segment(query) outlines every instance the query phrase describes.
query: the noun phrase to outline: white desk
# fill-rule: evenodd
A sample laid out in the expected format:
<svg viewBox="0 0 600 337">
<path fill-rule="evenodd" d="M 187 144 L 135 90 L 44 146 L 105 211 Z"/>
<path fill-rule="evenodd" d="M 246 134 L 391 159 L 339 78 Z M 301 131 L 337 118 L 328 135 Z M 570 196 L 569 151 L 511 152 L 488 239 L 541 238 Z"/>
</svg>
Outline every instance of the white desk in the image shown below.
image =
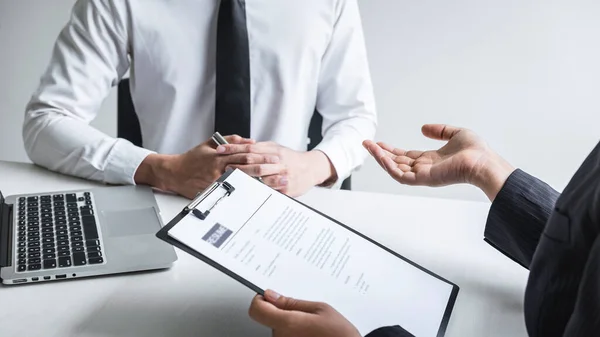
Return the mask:
<svg viewBox="0 0 600 337">
<path fill-rule="evenodd" d="M 166 271 L 28 285 L 0 287 L 0 336 L 54 337 L 77 336 L 117 337 L 132 336 L 149 337 L 212 336 L 270 336 L 269 331 L 248 319 L 247 310 L 253 293 L 236 282 L 183 252 L 177 251 L 179 258 L 174 267 Z M 316 189 L 302 197 L 302 201 L 328 214 L 460 286 L 460 290 L 447 332 L 447 337 L 526 336 L 522 308 L 527 272 L 487 245 L 481 238 L 489 206 L 483 203 Z M 53 191 L 94 186 L 94 183 L 55 174 L 28 164 L 0 162 L 0 190 L 6 195 L 20 193 Z M 165 224 L 186 204 L 186 200 L 170 195 L 156 194 Z"/>
</svg>

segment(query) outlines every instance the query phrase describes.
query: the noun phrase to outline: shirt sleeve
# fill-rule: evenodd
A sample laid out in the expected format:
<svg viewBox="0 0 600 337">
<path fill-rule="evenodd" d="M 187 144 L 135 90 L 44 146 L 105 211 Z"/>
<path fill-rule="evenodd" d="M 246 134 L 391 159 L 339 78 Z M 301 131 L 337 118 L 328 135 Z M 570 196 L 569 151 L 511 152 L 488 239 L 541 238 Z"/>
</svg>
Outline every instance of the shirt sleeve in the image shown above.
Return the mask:
<svg viewBox="0 0 600 337">
<path fill-rule="evenodd" d="M 521 170 L 517 169 L 511 174 L 493 202 L 488 217 L 484 234 L 485 241 L 516 262 L 528 269 L 531 261 L 547 222 L 560 194 L 545 183 Z"/>
<path fill-rule="evenodd" d="M 377 125 L 376 109 L 361 20 L 357 0 L 338 0 L 336 10 L 336 20 L 330 42 L 323 58 L 318 88 L 317 109 L 323 117 L 323 141 L 314 149 L 324 152 L 332 163 L 339 178 L 333 186 L 340 186 L 343 180 L 347 177 L 364 162 L 367 155 L 361 144 L 365 140 L 374 138 Z"/>
<path fill-rule="evenodd" d="M 118 83 L 129 67 L 127 28 L 127 10 L 123 1 L 90 0 L 75 2 L 69 22 L 60 33 L 54 47 L 50 63 L 41 79 L 38 89 L 34 93 L 26 109 L 23 127 L 23 137 L 27 154 L 33 162 L 51 170 L 84 178 L 115 184 L 133 184 L 136 169 L 150 151 L 135 146 L 126 140 L 112 138 L 88 125 L 95 117 L 100 106 L 109 93 L 110 89 Z"/>
</svg>

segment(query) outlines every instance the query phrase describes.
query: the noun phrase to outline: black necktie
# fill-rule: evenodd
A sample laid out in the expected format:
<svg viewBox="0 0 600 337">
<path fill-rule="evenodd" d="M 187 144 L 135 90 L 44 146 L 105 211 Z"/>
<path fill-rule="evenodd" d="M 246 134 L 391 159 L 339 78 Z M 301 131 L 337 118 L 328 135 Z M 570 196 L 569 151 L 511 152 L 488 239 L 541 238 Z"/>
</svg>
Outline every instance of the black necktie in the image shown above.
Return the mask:
<svg viewBox="0 0 600 337">
<path fill-rule="evenodd" d="M 221 0 L 218 17 L 217 37 L 216 84 L 215 130 L 224 135 L 237 134 L 245 138 L 250 138 L 250 120 L 251 116 L 250 97 L 250 72 L 249 49 L 245 9 L 245 0 Z"/>
</svg>

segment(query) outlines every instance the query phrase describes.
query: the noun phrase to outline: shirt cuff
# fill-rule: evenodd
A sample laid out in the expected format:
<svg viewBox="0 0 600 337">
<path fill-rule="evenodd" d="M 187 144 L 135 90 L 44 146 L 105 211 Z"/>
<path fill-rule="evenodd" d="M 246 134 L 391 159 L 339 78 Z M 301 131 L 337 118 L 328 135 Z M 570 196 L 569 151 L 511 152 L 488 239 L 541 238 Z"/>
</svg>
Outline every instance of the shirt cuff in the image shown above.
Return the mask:
<svg viewBox="0 0 600 337">
<path fill-rule="evenodd" d="M 108 164 L 105 171 L 105 182 L 111 184 L 118 184 L 135 185 L 134 176 L 139 166 L 146 157 L 154 152 L 134 145 L 129 141 L 122 139 L 117 139 L 108 159 Z"/>
<path fill-rule="evenodd" d="M 338 145 L 334 139 L 325 139 L 315 147 L 313 151 L 317 150 L 322 152 L 326 155 L 336 171 L 337 179 L 334 183 L 329 182 L 328 185 L 321 186 L 325 188 L 336 189 L 340 189 L 341 186 L 344 180 L 350 175 L 352 170 L 349 164 L 349 160 L 342 146 Z"/>
</svg>

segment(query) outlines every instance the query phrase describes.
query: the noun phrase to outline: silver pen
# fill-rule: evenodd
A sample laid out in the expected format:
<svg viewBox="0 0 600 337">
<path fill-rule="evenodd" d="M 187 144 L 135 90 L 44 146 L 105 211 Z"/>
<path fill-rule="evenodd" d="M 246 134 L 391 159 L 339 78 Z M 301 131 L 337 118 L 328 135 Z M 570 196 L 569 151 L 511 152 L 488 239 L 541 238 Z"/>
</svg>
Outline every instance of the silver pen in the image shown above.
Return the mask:
<svg viewBox="0 0 600 337">
<path fill-rule="evenodd" d="M 226 140 L 219 132 L 215 132 L 211 137 L 214 142 L 218 145 L 222 145 L 229 144 Z M 263 181 L 261 177 L 254 177 L 258 180 L 262 182 L 264 182 Z"/>
</svg>

